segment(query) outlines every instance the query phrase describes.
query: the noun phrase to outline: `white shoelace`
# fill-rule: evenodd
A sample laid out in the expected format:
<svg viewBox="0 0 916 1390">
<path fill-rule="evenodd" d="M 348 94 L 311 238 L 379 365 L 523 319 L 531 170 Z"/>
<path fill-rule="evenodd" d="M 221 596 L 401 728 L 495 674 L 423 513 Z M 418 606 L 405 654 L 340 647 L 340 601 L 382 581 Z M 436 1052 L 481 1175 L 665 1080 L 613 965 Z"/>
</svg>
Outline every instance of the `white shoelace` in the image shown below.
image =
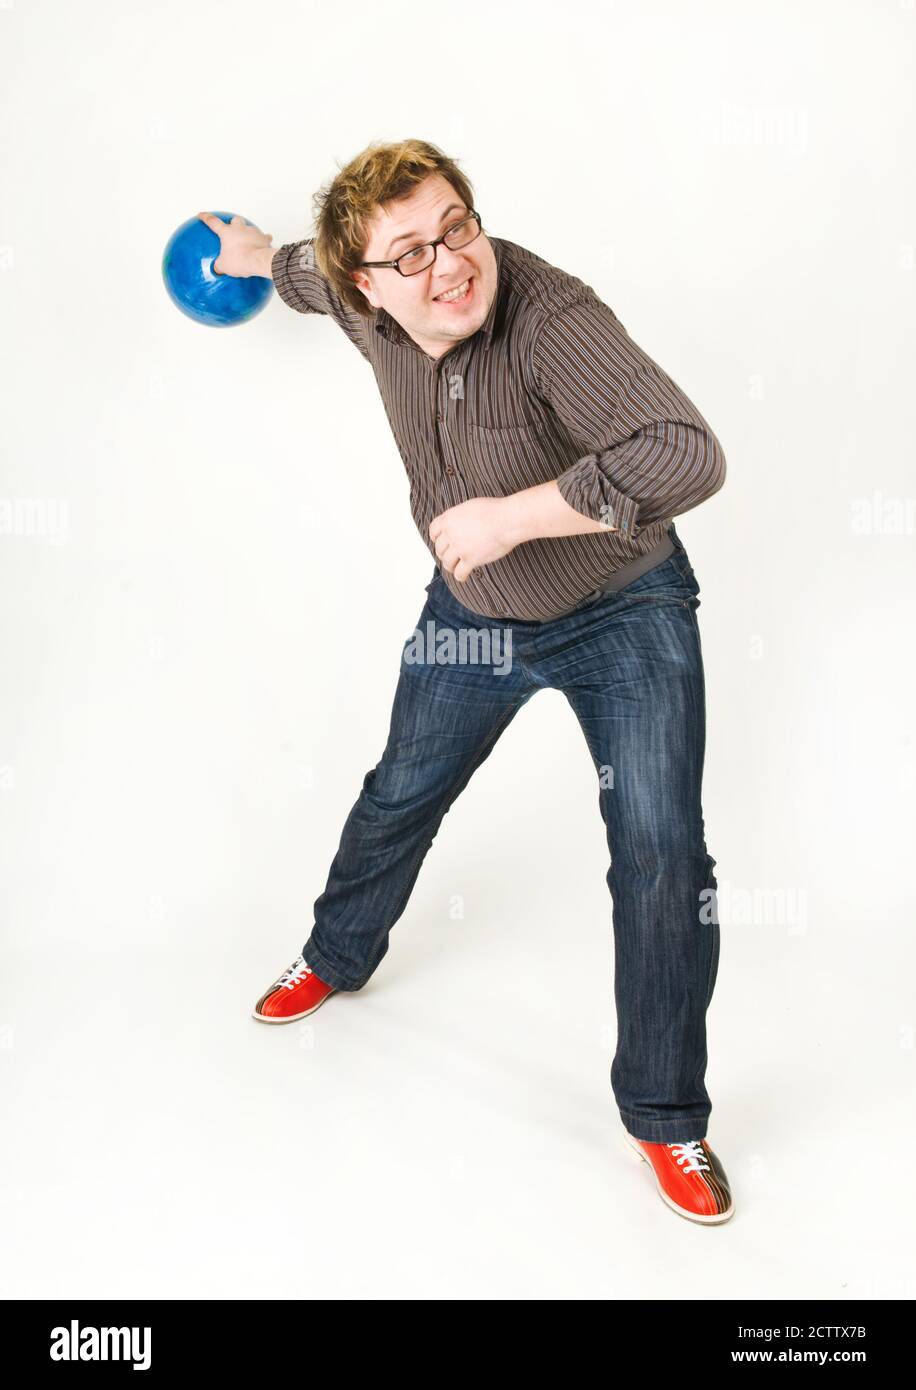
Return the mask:
<svg viewBox="0 0 916 1390">
<path fill-rule="evenodd" d="M 679 1165 L 683 1166 L 684 1172 L 696 1172 L 711 1169 L 705 1158 L 705 1153 L 701 1146 L 701 1140 L 666 1145 L 673 1151 Z"/>
<path fill-rule="evenodd" d="M 276 983 L 276 988 L 283 987 L 291 989 L 307 974 L 312 973 L 311 969 L 305 962 L 301 954 L 281 976 Z"/>
</svg>

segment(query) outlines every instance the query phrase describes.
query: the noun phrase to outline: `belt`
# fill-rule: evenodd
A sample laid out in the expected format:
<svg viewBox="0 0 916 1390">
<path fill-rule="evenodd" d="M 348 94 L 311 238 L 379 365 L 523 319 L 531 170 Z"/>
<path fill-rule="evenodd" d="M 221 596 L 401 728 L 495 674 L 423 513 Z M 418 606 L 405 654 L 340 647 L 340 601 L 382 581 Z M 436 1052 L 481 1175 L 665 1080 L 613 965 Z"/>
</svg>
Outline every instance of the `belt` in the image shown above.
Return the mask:
<svg viewBox="0 0 916 1390">
<path fill-rule="evenodd" d="M 675 551 L 676 547 L 669 532 L 662 539 L 652 550 L 619 568 L 602 586 L 592 591 L 581 600 L 579 604 L 567 612 L 574 612 L 595 602 L 604 594 L 622 589 L 644 573 L 662 563 Z"/>
</svg>

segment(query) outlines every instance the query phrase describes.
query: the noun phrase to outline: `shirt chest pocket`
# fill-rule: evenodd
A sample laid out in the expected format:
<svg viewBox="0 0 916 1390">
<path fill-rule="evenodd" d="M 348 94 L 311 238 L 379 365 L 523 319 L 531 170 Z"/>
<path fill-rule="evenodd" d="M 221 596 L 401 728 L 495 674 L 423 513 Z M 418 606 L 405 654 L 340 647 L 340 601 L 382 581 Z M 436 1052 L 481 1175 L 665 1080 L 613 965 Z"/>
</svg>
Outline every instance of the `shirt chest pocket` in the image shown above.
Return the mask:
<svg viewBox="0 0 916 1390">
<path fill-rule="evenodd" d="M 480 489 L 480 495 L 503 496 L 548 481 L 557 476 L 558 470 L 552 466 L 549 443 L 541 427 L 535 424 L 489 427 L 469 423 L 466 428 L 466 449 L 469 476 Z"/>
</svg>

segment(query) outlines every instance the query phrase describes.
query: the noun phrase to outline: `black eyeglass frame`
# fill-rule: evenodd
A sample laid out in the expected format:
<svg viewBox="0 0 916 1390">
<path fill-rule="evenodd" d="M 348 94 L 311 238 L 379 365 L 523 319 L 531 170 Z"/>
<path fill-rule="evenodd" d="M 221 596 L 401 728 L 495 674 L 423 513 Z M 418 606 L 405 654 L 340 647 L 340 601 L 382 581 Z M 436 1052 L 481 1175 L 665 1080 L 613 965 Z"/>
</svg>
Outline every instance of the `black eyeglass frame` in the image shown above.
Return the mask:
<svg viewBox="0 0 916 1390">
<path fill-rule="evenodd" d="M 483 230 L 480 214 L 472 208 L 468 213 L 451 226 L 439 237 L 433 241 L 409 248 L 398 259 L 378 262 L 361 262 L 357 264 L 361 267 L 378 268 L 395 268 L 405 278 L 411 278 L 411 275 L 422 273 L 422 270 L 409 273 L 405 273 L 400 267 L 399 260 L 417 250 L 432 247 L 434 254 L 433 259 L 423 270 L 430 269 L 435 263 L 438 245 L 444 243 L 447 236 L 459 225 L 474 218 L 478 225 L 478 231 L 471 239 L 458 249 L 463 249 L 477 239 Z"/>
</svg>

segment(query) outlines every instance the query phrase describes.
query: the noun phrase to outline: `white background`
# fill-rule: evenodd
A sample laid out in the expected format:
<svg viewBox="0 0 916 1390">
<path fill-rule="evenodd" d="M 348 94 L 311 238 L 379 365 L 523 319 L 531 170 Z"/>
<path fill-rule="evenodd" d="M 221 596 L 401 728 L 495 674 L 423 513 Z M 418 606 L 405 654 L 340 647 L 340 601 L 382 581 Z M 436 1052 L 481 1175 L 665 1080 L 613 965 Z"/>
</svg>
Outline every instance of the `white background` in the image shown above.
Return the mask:
<svg viewBox="0 0 916 1390">
<path fill-rule="evenodd" d="M 0 882 L 2 886 L 0 1288 L 5 1297 L 912 1298 L 913 1002 L 913 564 L 914 4 L 822 3 L 345 5 L 0 1 L 3 516 L 30 498 L 44 525 L 0 533 Z M 593 768 L 573 712 L 552 690 L 527 706 L 446 818 L 382 964 L 363 992 L 336 995 L 305 1024 L 269 1029 L 249 1018 L 253 1003 L 303 946 L 347 812 L 384 745 L 402 644 L 419 616 L 433 564 L 410 518 L 407 481 L 369 366 L 330 320 L 291 313 L 278 298 L 251 324 L 220 332 L 191 323 L 166 298 L 159 263 L 171 230 L 202 208 L 242 212 L 281 244 L 311 234 L 311 194 L 368 142 L 428 138 L 462 162 L 486 227 L 589 282 L 706 416 L 724 446 L 729 474 L 721 492 L 677 523 L 699 581 L 709 711 L 704 816 L 719 883 L 722 954 L 709 1020 L 710 1141 L 731 1177 L 737 1216 L 712 1231 L 680 1219 L 658 1200 L 648 1168 L 622 1156 L 609 1072 L 615 1037 L 608 857 Z"/>
</svg>

